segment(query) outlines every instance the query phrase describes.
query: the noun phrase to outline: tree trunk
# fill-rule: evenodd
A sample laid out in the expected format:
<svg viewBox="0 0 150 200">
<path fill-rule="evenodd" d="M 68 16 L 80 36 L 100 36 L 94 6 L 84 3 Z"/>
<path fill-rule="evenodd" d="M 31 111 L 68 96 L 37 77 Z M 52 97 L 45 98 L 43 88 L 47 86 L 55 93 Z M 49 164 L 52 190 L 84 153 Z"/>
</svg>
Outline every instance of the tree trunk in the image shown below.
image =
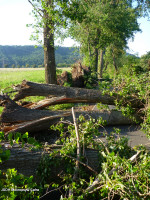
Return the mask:
<svg viewBox="0 0 150 200">
<path fill-rule="evenodd" d="M 44 18 L 45 22 L 44 27 L 44 57 L 45 75 L 45 80 L 47 84 L 56 84 L 56 71 L 55 56 L 54 39 L 54 27 L 53 22 L 51 18 L 51 15 L 50 17 L 45 9 L 44 14 Z M 47 2 L 48 6 L 53 7 L 53 5 L 52 0 L 50 0 Z"/>
<path fill-rule="evenodd" d="M 1 120 L 2 124 L 0 128 L 0 130 L 4 131 L 5 133 L 14 132 L 19 132 L 23 133 L 28 132 L 37 132 L 49 129 L 50 125 L 55 124 L 60 121 L 60 118 L 64 117 L 64 120 L 71 121 L 72 123 L 72 119 L 71 112 L 69 111 L 44 111 L 32 109 L 27 108 L 20 106 L 13 101 L 7 97 L 3 96 L 0 96 L 0 100 L 3 97 L 4 103 L 3 101 L 3 106 L 5 106 L 5 108 L 1 116 Z M 95 110 L 87 111 L 83 111 L 78 109 L 77 108 L 76 113 L 77 119 L 81 115 L 85 116 L 85 119 L 89 120 L 89 116 L 95 119 L 101 118 L 107 122 L 107 125 L 116 125 L 123 124 L 121 125 L 129 124 L 133 124 L 134 122 L 123 116 L 121 112 L 117 111 L 93 111 Z"/>
<path fill-rule="evenodd" d="M 103 77 L 103 72 L 104 64 L 104 60 L 103 55 L 104 57 L 105 52 L 106 51 L 102 50 L 100 52 L 100 61 L 98 69 L 98 77 L 99 79 Z"/>
<path fill-rule="evenodd" d="M 112 48 L 112 54 L 113 60 L 113 64 L 115 68 L 116 74 L 118 71 L 118 69 L 115 56 L 113 46 Z"/>
<path fill-rule="evenodd" d="M 94 72 L 97 72 L 98 66 L 98 50 L 99 49 L 95 48 L 93 58 L 94 59 L 93 64 Z"/>
<path fill-rule="evenodd" d="M 10 151 L 10 155 L 9 159 L 0 164 L 0 170 L 4 171 L 8 169 L 9 168 L 15 168 L 18 172 L 23 174 L 27 176 L 31 176 L 32 174 L 38 181 L 38 178 L 36 172 L 40 163 L 40 160 L 43 158 L 41 157 L 47 155 L 47 156 L 55 150 L 61 149 L 62 146 L 61 145 L 57 145 L 45 146 L 46 151 L 44 150 L 30 150 L 30 145 L 24 144 L 26 145 L 22 148 L 21 144 L 14 144 L 11 148 L 11 146 L 8 142 L 7 142 L 0 143 L 2 145 L 2 149 L 4 150 L 9 149 Z M 93 149 L 85 149 L 85 154 L 87 162 L 87 166 L 90 166 L 93 170 L 97 171 L 99 166 L 98 153 L 98 151 Z M 49 180 L 50 182 L 53 178 L 56 179 L 59 177 L 57 176 L 63 169 L 63 164 L 61 160 L 60 165 L 58 168 L 55 168 L 55 167 L 51 170 L 54 172 L 49 175 Z M 60 154 L 58 157 L 59 160 L 60 156 Z"/>
<path fill-rule="evenodd" d="M 69 103 L 73 102 L 80 102 L 97 103 L 101 102 L 101 103 L 109 105 L 115 105 L 116 98 L 119 102 L 119 100 L 124 100 L 123 105 L 130 103 L 133 108 L 139 108 L 144 107 L 144 102 L 131 96 L 127 97 L 127 98 L 119 96 L 118 94 L 114 94 L 113 96 L 106 94 L 104 96 L 100 90 L 77 88 L 66 87 L 55 85 L 49 84 L 42 84 L 31 82 L 26 81 L 24 80 L 21 85 L 19 85 L 15 87 L 14 88 L 18 90 L 18 94 L 16 95 L 14 101 L 19 100 L 24 98 L 28 96 L 54 96 L 64 96 L 63 101 L 63 103 L 67 102 L 67 104 L 69 100 Z"/>
</svg>

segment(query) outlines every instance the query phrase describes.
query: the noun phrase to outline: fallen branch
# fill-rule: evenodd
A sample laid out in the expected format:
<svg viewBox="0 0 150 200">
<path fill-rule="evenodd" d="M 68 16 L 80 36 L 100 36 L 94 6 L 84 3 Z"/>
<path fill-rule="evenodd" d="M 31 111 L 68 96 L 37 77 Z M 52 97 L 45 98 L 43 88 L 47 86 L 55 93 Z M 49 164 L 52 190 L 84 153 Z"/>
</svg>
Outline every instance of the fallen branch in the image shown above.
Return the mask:
<svg viewBox="0 0 150 200">
<path fill-rule="evenodd" d="M 116 94 L 115 94 L 112 96 L 105 94 L 104 96 L 101 91 L 92 89 L 73 88 L 69 87 L 65 87 L 57 85 L 47 84 L 42 84 L 31 82 L 24 80 L 21 85 L 14 86 L 14 90 L 18 90 L 18 95 L 17 93 L 14 99 L 16 101 L 24 98 L 28 96 L 54 96 L 56 97 L 65 96 L 64 101 L 63 99 L 62 103 L 71 102 L 69 103 L 80 102 L 87 102 L 96 103 L 100 102 L 104 104 L 113 105 L 115 105 L 115 101 L 123 98 Z M 124 99 L 125 104 L 130 103 L 132 107 L 137 108 L 139 108 L 143 107 L 143 103 L 139 99 L 135 99 L 135 98 L 131 96 L 130 98 Z M 57 100 L 56 103 L 58 103 Z"/>
<path fill-rule="evenodd" d="M 35 120 L 39 120 L 46 117 L 52 117 L 52 116 L 57 118 L 58 116 L 61 117 L 71 114 L 71 112 L 56 111 L 40 110 L 29 109 L 21 106 L 16 103 L 7 96 L 0 96 L 1 99 L 3 99 L 3 105 L 5 108 L 2 113 L 1 118 L 1 122 L 4 123 L 8 123 L 13 124 L 18 123 L 27 122 Z"/>
<path fill-rule="evenodd" d="M 72 112 L 73 120 L 75 128 L 77 143 L 77 156 L 75 168 L 74 172 L 73 179 L 72 181 L 74 182 L 78 179 L 79 171 L 79 162 L 81 154 L 81 150 L 80 141 L 78 129 L 77 123 L 75 115 L 74 109 L 72 106 Z M 70 198 L 73 194 L 73 189 L 70 189 L 69 192 L 69 196 Z"/>
<path fill-rule="evenodd" d="M 101 180 L 100 181 L 99 177 L 92 183 L 93 184 L 89 186 L 85 191 L 85 193 L 92 193 L 98 190 L 99 189 L 99 185 Z M 134 162 L 140 154 L 142 151 L 139 151 L 129 159 L 131 162 Z M 117 171 L 123 167 L 119 167 L 117 168 L 113 168 L 108 174 L 108 176 L 112 176 L 115 171 Z"/>
</svg>

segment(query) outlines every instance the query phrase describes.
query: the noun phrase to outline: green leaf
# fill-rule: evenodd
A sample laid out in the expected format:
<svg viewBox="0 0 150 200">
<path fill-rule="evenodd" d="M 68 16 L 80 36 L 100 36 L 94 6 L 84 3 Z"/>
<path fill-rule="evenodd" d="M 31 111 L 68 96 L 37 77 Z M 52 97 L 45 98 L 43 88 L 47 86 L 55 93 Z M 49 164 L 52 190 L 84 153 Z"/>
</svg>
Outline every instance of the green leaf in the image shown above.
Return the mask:
<svg viewBox="0 0 150 200">
<path fill-rule="evenodd" d="M 26 134 L 23 134 L 22 138 L 25 138 L 23 139 L 28 138 L 28 132 L 24 133 Z"/>
</svg>

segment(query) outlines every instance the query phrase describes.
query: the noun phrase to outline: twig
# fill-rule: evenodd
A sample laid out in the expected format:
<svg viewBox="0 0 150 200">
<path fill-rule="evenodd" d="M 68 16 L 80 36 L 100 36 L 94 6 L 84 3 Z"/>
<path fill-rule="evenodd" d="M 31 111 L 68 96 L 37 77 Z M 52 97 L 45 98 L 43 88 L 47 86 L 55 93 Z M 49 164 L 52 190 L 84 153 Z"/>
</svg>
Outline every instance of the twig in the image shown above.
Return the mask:
<svg viewBox="0 0 150 200">
<path fill-rule="evenodd" d="M 92 193 L 97 190 L 96 188 L 100 183 L 100 179 L 98 178 L 100 177 L 96 178 L 94 182 L 93 181 L 92 185 L 89 186 L 85 191 L 85 192 L 90 193 Z M 131 162 L 134 162 L 142 151 L 139 151 L 129 159 Z M 108 174 L 108 176 L 112 176 L 114 171 L 117 171 L 122 168 L 120 167 L 116 168 L 113 168 Z"/>
<path fill-rule="evenodd" d="M 42 18 L 43 18 L 42 13 L 41 15 L 40 11 L 44 12 L 40 9 L 37 9 L 35 5 L 29 0 L 28 1 L 33 7 Z"/>
<path fill-rule="evenodd" d="M 73 179 L 73 181 L 76 181 L 78 176 L 79 168 L 79 163 L 81 152 L 81 148 L 80 143 L 79 139 L 80 141 L 79 137 L 78 126 L 76 120 L 74 109 L 72 106 L 72 112 L 73 120 L 75 128 L 77 143 L 77 156 L 75 169 Z M 69 196 L 70 198 L 73 194 L 73 190 L 71 188 L 69 191 Z"/>
<path fill-rule="evenodd" d="M 42 196 L 39 198 L 41 199 L 47 195 L 48 194 L 52 192 L 57 191 L 59 190 L 61 193 L 60 189 L 65 185 L 61 185 L 60 187 L 49 191 L 50 192 L 47 192 Z"/>
<path fill-rule="evenodd" d="M 96 174 L 98 174 L 95 170 L 88 165 L 79 160 L 78 160 L 75 158 L 69 155 L 64 155 L 67 157 L 77 161 L 81 164 L 86 167 L 90 170 L 94 172 Z"/>
</svg>

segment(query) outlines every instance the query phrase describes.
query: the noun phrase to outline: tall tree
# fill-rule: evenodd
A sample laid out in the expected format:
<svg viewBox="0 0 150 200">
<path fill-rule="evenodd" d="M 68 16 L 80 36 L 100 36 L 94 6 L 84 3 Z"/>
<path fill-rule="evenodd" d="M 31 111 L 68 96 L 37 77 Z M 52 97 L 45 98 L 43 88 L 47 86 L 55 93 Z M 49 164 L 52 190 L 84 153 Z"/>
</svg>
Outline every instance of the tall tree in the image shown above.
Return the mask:
<svg viewBox="0 0 150 200">
<path fill-rule="evenodd" d="M 140 30 L 137 20 L 139 16 L 143 15 L 142 13 L 144 9 L 148 10 L 150 4 L 149 1 L 135 0 L 103 0 L 99 1 L 99 0 L 92 1 L 84 0 L 76 1 L 76 8 L 77 10 L 72 21 L 73 22 L 70 31 L 71 36 L 77 40 L 81 44 L 81 48 L 85 55 L 90 57 L 88 59 L 95 62 L 90 62 L 94 70 L 103 71 L 97 68 L 102 68 L 102 62 L 96 58 L 102 58 L 102 56 L 98 56 L 98 53 L 104 51 L 107 47 L 111 46 L 116 48 L 118 45 L 120 49 L 125 47 L 129 38 L 133 37 L 135 32 Z M 117 70 L 114 51 L 113 52 L 113 63 Z M 79 15 L 76 17 L 76 13 Z M 98 65 L 99 62 L 99 67 Z"/>
<path fill-rule="evenodd" d="M 43 28 L 43 37 L 44 45 L 43 43 L 44 53 L 44 57 L 45 75 L 45 79 L 46 83 L 51 84 L 56 84 L 56 70 L 55 57 L 54 38 L 54 21 L 52 12 L 54 7 L 53 6 L 53 0 L 28 0 L 28 1 L 33 7 L 33 11 L 36 21 L 37 19 L 37 24 L 34 24 L 34 27 L 36 31 L 36 33 L 39 33 L 39 29 Z M 36 37 L 33 38 L 36 39 L 38 38 L 37 34 Z"/>
</svg>

